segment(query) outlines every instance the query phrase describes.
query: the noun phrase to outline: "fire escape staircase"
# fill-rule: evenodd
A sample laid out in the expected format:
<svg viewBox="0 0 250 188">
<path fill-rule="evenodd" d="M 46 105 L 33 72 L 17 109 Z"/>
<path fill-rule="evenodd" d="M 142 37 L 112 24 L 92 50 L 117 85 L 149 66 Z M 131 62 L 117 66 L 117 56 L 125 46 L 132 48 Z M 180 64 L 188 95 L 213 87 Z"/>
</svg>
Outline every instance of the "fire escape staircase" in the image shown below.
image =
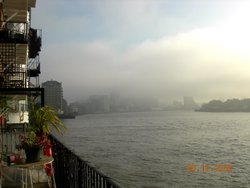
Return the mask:
<svg viewBox="0 0 250 188">
<path fill-rule="evenodd" d="M 0 69 L 0 88 L 39 88 L 40 63 L 39 54 L 41 47 L 41 30 L 34 29 L 30 27 L 30 8 L 35 6 L 36 0 L 6 0 L 1 3 L 0 1 Z"/>
<path fill-rule="evenodd" d="M 41 30 L 30 28 L 29 37 L 29 57 L 28 68 L 27 72 L 29 79 L 30 87 L 38 87 L 39 85 L 39 76 L 41 72 L 40 69 L 40 64 L 39 53 L 41 50 Z M 35 79 L 35 83 L 32 83 L 35 85 L 32 85 L 31 78 L 33 78 Z"/>
</svg>

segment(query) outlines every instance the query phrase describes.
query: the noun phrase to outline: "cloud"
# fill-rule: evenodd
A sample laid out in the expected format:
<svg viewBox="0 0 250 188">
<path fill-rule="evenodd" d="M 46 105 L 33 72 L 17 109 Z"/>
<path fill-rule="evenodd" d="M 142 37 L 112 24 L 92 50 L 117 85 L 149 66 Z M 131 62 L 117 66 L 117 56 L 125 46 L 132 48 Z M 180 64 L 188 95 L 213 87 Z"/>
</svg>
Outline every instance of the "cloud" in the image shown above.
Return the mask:
<svg viewBox="0 0 250 188">
<path fill-rule="evenodd" d="M 57 80 L 62 81 L 66 97 L 73 99 L 92 94 L 107 94 L 113 91 L 119 91 L 122 95 L 133 96 L 157 97 L 160 98 L 177 99 L 187 95 L 194 96 L 201 99 L 226 97 L 224 98 L 248 96 L 249 94 L 247 87 L 250 76 L 247 70 L 250 70 L 249 57 L 240 53 L 237 48 L 227 48 L 220 43 L 222 42 L 215 39 L 219 37 L 221 29 L 216 28 L 206 28 L 202 29 L 198 29 L 168 37 L 164 37 L 158 40 L 149 40 L 134 46 L 125 51 L 121 51 L 117 50 L 107 42 L 103 41 L 96 41 L 88 43 L 72 43 L 65 46 L 55 45 L 51 45 L 45 50 L 43 57 L 43 66 L 50 71 L 42 71 L 45 78 L 53 78 Z"/>
<path fill-rule="evenodd" d="M 163 99 L 178 99 L 188 95 L 203 100 L 214 98 L 225 98 L 249 96 L 248 86 L 250 65 L 249 64 L 250 57 L 249 52 L 250 46 L 249 28 L 247 22 L 249 6 L 244 5 L 245 9 L 233 7 L 240 7 L 241 3 L 232 3 L 226 4 L 222 1 L 212 1 L 212 3 L 199 3 L 195 0 L 183 4 L 184 1 L 170 1 L 152 0 L 118 1 L 113 0 L 97 1 L 77 1 L 73 4 L 71 3 L 45 0 L 39 1 L 33 15 L 35 20 L 32 24 L 37 28 L 43 28 L 43 47 L 41 55 L 42 69 L 42 82 L 52 78 L 62 82 L 66 99 L 72 100 L 93 94 L 106 94 L 115 91 L 127 96 L 150 96 Z M 228 13 L 233 15 L 226 21 L 221 18 Z M 194 11 L 200 9 L 199 13 Z M 214 16 L 210 15 L 212 11 Z"/>
</svg>

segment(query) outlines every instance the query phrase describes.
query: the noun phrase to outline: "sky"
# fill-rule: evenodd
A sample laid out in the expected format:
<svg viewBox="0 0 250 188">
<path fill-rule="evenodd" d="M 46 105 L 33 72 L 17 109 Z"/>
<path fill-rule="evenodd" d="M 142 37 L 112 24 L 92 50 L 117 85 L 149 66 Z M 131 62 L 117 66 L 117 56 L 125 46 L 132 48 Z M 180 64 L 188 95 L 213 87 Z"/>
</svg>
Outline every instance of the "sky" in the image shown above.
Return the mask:
<svg viewBox="0 0 250 188">
<path fill-rule="evenodd" d="M 40 56 L 42 73 L 40 81 L 44 82 L 52 79 L 63 83 L 64 98 L 70 102 L 83 99 L 91 95 L 103 95 L 113 93 L 117 93 L 122 96 L 133 97 L 152 97 L 164 101 L 182 100 L 183 96 L 191 96 L 198 102 L 206 102 L 212 99 L 250 98 L 250 26 L 249 22 L 250 14 L 250 3 L 246 0 L 70 0 L 37 0 L 36 8 L 32 9 L 32 27 L 42 29 L 42 49 Z"/>
</svg>

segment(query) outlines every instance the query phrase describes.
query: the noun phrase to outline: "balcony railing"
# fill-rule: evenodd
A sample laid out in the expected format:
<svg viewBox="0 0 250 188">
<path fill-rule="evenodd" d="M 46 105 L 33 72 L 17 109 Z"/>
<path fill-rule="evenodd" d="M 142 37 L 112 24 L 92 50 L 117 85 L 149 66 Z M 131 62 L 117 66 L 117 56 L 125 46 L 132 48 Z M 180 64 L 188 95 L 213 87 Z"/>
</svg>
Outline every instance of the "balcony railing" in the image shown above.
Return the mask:
<svg viewBox="0 0 250 188">
<path fill-rule="evenodd" d="M 29 58 L 36 58 L 39 54 L 39 53 L 41 50 L 42 40 L 41 42 L 42 36 L 42 30 L 40 29 L 36 29 L 30 28 L 29 39 L 30 39 L 29 42 Z"/>
<path fill-rule="evenodd" d="M 54 166 L 56 183 L 57 187 L 80 188 L 119 188 L 121 187 L 111 180 L 111 179 L 100 172 L 83 160 L 64 145 L 54 137 L 51 137 L 53 148 Z"/>
<path fill-rule="evenodd" d="M 28 39 L 28 24 L 26 23 L 7 22 L 6 22 L 0 22 L 0 42 L 12 42 L 23 43 L 27 43 Z"/>
</svg>

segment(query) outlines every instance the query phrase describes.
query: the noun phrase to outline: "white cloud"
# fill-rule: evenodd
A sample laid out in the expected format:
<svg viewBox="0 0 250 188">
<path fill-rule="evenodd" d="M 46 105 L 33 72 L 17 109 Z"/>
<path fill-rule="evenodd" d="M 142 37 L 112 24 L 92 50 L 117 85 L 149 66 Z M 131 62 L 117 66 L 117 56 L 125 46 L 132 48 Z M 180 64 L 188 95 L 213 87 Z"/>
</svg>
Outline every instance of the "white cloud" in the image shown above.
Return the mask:
<svg viewBox="0 0 250 188">
<path fill-rule="evenodd" d="M 149 40 L 131 48 L 125 52 L 121 52 L 114 49 L 108 42 L 98 41 L 86 44 L 77 44 L 73 43 L 66 46 L 54 45 L 47 48 L 43 59 L 44 67 L 50 67 L 50 72 L 43 72 L 44 77 L 48 78 L 52 77 L 63 82 L 65 94 L 73 98 L 86 94 L 92 94 L 96 92 L 107 93 L 113 90 L 118 90 L 125 95 L 139 95 L 159 97 L 164 98 L 179 98 L 185 95 L 190 95 L 202 98 L 235 97 L 248 96 L 249 92 L 246 87 L 250 78 L 249 72 L 250 68 L 249 61 L 249 56 L 242 55 L 236 48 L 227 48 L 214 39 L 220 38 L 220 29 L 216 28 L 206 28 L 195 30 L 170 37 L 165 37 L 155 41 Z"/>
<path fill-rule="evenodd" d="M 73 99 L 85 95 L 110 92 L 116 90 L 125 95 L 149 95 L 162 98 L 180 98 L 185 95 L 190 95 L 202 99 L 219 98 L 223 97 L 227 98 L 234 97 L 249 96 L 248 86 L 250 65 L 249 66 L 250 55 L 249 50 L 250 46 L 249 28 L 247 24 L 247 8 L 228 12 L 234 14 L 221 24 L 217 22 L 214 27 L 201 27 L 200 22 L 192 19 L 196 17 L 197 12 L 185 12 L 185 9 L 192 10 L 191 5 L 185 3 L 185 7 L 179 3 L 173 7 L 181 10 L 173 10 L 168 7 L 173 5 L 160 0 L 155 4 L 155 0 L 117 1 L 77 1 L 77 6 L 72 4 L 68 7 L 58 1 L 43 1 L 37 15 L 35 13 L 36 24 L 43 28 L 43 48 L 41 56 L 43 81 L 53 78 L 63 83 L 66 98 Z M 221 1 L 220 6 L 232 10 L 239 4 L 235 3 L 230 9 Z M 208 11 L 199 4 L 202 11 Z M 221 21 L 221 16 L 215 19 Z M 172 11 L 168 15 L 167 11 Z"/>
</svg>

